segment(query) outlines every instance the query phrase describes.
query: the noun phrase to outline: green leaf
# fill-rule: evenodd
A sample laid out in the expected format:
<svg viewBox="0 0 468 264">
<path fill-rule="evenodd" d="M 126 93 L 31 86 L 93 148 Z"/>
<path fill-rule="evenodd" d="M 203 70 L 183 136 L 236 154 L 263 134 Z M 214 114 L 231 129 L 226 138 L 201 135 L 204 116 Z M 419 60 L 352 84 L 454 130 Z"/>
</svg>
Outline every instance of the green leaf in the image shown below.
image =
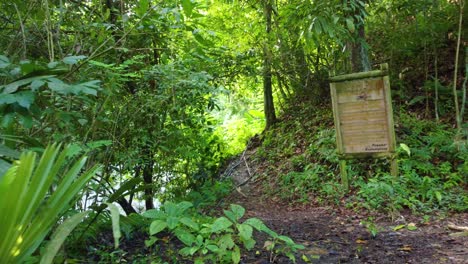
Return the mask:
<svg viewBox="0 0 468 264">
<path fill-rule="evenodd" d="M 409 157 L 411 155 L 411 151 L 409 147 L 405 144 L 404 143 L 400 143 L 400 147 L 408 154 Z"/>
<path fill-rule="evenodd" d="M 43 80 L 36 80 L 32 81 L 32 82 L 30 87 L 32 91 L 36 91 L 45 84 L 45 81 Z"/>
<path fill-rule="evenodd" d="M 413 231 L 417 230 L 417 226 L 413 223 L 409 223 L 407 226 L 407 229 L 411 231 Z"/>
<path fill-rule="evenodd" d="M 8 147 L 3 144 L 0 144 L 0 156 L 5 157 L 11 158 L 14 159 L 19 159 L 20 155 L 21 154 L 17 151 Z"/>
<path fill-rule="evenodd" d="M 181 1 L 183 9 L 184 12 L 187 17 L 191 17 L 194 6 L 194 5 L 191 0 L 183 0 Z"/>
<path fill-rule="evenodd" d="M 44 254 L 41 258 L 40 264 L 49 264 L 53 263 L 53 259 L 59 250 L 65 240 L 72 231 L 87 215 L 91 211 L 84 211 L 86 212 L 79 213 L 74 215 L 62 223 L 57 229 L 52 236 L 51 241 L 47 245 Z"/>
<path fill-rule="evenodd" d="M 351 18 L 347 18 L 346 20 L 346 24 L 348 29 L 351 33 L 354 33 L 355 29 L 355 26 L 352 19 Z"/>
<path fill-rule="evenodd" d="M 4 86 L 3 91 L 4 94 L 10 94 L 16 92 L 19 88 L 29 84 L 37 80 L 42 80 L 50 78 L 54 77 L 52 76 L 54 75 L 49 75 L 47 76 L 38 76 L 22 79 L 17 80 Z"/>
<path fill-rule="evenodd" d="M 151 236 L 148 240 L 144 240 L 146 241 L 144 242 L 146 247 L 150 247 L 151 246 L 156 242 L 157 242 L 158 238 L 153 236 Z"/>
<path fill-rule="evenodd" d="M 9 61 L 8 57 L 4 56 L 5 55 L 0 55 L 0 69 L 3 69 L 9 66 L 10 65 L 10 61 Z"/>
<path fill-rule="evenodd" d="M 442 200 L 442 195 L 439 191 L 435 191 L 435 193 L 434 193 L 438 202 L 440 203 Z"/>
<path fill-rule="evenodd" d="M 62 94 L 68 94 L 72 92 L 71 87 L 71 86 L 57 79 L 55 80 L 47 83 L 50 90 Z"/>
<path fill-rule="evenodd" d="M 150 226 L 150 235 L 153 235 L 158 233 L 165 229 L 167 227 L 167 223 L 164 221 L 160 220 L 156 220 L 152 222 Z"/>
<path fill-rule="evenodd" d="M 209 244 L 211 245 L 207 245 L 206 248 L 211 251 L 215 253 L 219 252 L 219 248 L 215 245 Z"/>
<path fill-rule="evenodd" d="M 196 238 L 194 235 L 187 231 L 183 229 L 180 228 L 175 231 L 175 233 L 176 237 L 187 246 L 190 246 L 194 244 L 196 240 Z"/>
<path fill-rule="evenodd" d="M 0 207 L 2 214 L 0 214 L 0 232 L 3 236 L 0 240 L 0 259 L 6 263 L 22 263 L 38 248 L 51 229 L 57 222 L 60 216 L 69 208 L 77 194 L 96 172 L 99 167 L 94 167 L 78 176 L 86 162 L 87 158 L 83 157 L 73 164 L 67 164 L 66 149 L 60 153 L 60 147 L 54 144 L 45 149 L 39 162 L 36 162 L 36 154 L 32 152 L 23 153 L 18 162 L 7 171 L 0 181 Z M 55 191 L 50 194 L 49 191 L 54 185 Z"/>
<path fill-rule="evenodd" d="M 185 247 L 180 250 L 179 249 L 179 253 L 183 256 L 193 256 L 199 249 L 199 247 L 195 247 L 197 246 L 193 247 Z"/>
<path fill-rule="evenodd" d="M 177 218 L 179 217 L 169 216 L 166 221 L 169 228 L 171 230 L 178 226 L 179 222 L 179 218 Z"/>
<path fill-rule="evenodd" d="M 188 209 L 194 206 L 193 205 L 191 202 L 185 201 L 183 201 L 181 202 L 176 205 L 177 210 L 176 213 L 180 215 L 181 214 L 182 214 Z"/>
<path fill-rule="evenodd" d="M 224 231 L 233 224 L 233 223 L 226 218 L 225 217 L 221 217 L 216 219 L 211 227 L 211 232 L 216 233 L 214 232 Z"/>
<path fill-rule="evenodd" d="M 120 219 L 120 214 L 119 210 L 117 206 L 111 203 L 106 203 L 111 213 L 112 226 L 114 241 L 114 248 L 117 249 L 119 248 L 119 240 L 121 237 L 121 233 L 119 221 Z"/>
<path fill-rule="evenodd" d="M 4 175 L 8 170 L 9 169 L 11 168 L 12 164 L 2 159 L 0 159 L 0 181 L 1 181 Z"/>
<path fill-rule="evenodd" d="M 394 232 L 395 231 L 399 230 L 405 227 L 407 225 L 401 224 L 403 225 L 399 225 L 393 228 Z"/>
<path fill-rule="evenodd" d="M 34 101 L 35 95 L 30 91 L 26 91 L 22 92 L 19 92 L 15 94 L 16 100 L 20 106 L 29 109 L 31 105 Z"/>
<path fill-rule="evenodd" d="M 230 249 L 234 247 L 235 245 L 235 243 L 233 239 L 231 234 L 224 234 L 218 241 L 218 246 L 222 249 Z"/>
<path fill-rule="evenodd" d="M 148 218 L 158 219 L 161 220 L 166 218 L 167 217 L 166 213 L 161 211 L 157 209 L 151 209 L 142 213 L 141 215 Z M 116 199 L 111 199 L 114 200 Z M 138 182 L 140 182 L 139 180 Z"/>
<path fill-rule="evenodd" d="M 235 246 L 233 251 L 232 254 L 232 259 L 233 263 L 237 264 L 238 263 L 240 262 L 240 256 L 241 258 L 240 251 L 240 250 L 238 246 Z"/>
<path fill-rule="evenodd" d="M 247 240 L 252 238 L 253 229 L 252 226 L 251 226 L 247 224 L 242 224 L 238 225 L 239 234 L 242 239 Z"/>
<path fill-rule="evenodd" d="M 73 65 L 76 64 L 81 60 L 85 59 L 87 57 L 83 55 L 79 55 L 77 56 L 68 56 L 62 59 L 64 60 L 62 60 L 65 64 L 69 65 Z"/>
<path fill-rule="evenodd" d="M 138 5 L 135 11 L 136 11 L 137 16 L 141 17 L 139 18 L 143 17 L 148 10 L 149 8 L 149 0 L 140 0 Z"/>
<path fill-rule="evenodd" d="M 250 238 L 251 239 L 243 240 L 243 244 L 246 249 L 249 250 L 253 249 L 256 243 L 256 241 L 254 239 Z"/>
<path fill-rule="evenodd" d="M 230 207 L 232 211 L 235 215 L 236 217 L 236 221 L 237 221 L 244 216 L 245 210 L 242 206 L 234 204 L 231 204 Z"/>
<path fill-rule="evenodd" d="M 224 214 L 233 222 L 237 222 L 236 216 L 233 212 L 228 210 L 224 210 Z"/>
<path fill-rule="evenodd" d="M 266 226 L 262 221 L 257 218 L 251 218 L 249 219 L 245 220 L 243 224 L 247 224 L 259 231 L 264 232 L 271 236 L 275 238 L 278 237 L 278 234 L 277 234 Z"/>
<path fill-rule="evenodd" d="M 187 217 L 184 217 L 180 219 L 180 222 L 185 225 L 193 229 L 198 231 L 199 229 L 199 225 L 191 219 Z"/>
</svg>

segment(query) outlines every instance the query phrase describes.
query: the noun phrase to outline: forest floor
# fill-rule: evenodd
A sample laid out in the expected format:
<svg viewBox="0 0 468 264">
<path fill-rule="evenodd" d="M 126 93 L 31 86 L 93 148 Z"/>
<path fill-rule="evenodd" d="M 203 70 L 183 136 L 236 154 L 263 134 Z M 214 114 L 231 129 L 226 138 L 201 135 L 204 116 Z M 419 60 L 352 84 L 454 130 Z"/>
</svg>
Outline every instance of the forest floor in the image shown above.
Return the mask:
<svg viewBox="0 0 468 264">
<path fill-rule="evenodd" d="M 468 263 L 468 237 L 455 237 L 451 234 L 458 232 L 448 228 L 449 225 L 468 226 L 468 213 L 431 215 L 430 219 L 423 221 L 423 217 L 409 212 L 400 212 L 398 217 L 347 209 L 341 206 L 328 206 L 322 207 L 304 204 L 298 205 L 283 204 L 268 198 L 264 195 L 261 181 L 257 181 L 251 173 L 256 170 L 255 165 L 247 162 L 251 149 L 241 157 L 246 162 L 240 162 L 230 175 L 240 187 L 226 198 L 226 202 L 239 204 L 246 208 L 246 218 L 255 217 L 262 219 L 266 225 L 278 233 L 289 236 L 297 243 L 303 244 L 306 248 L 296 254 L 296 263 Z M 258 233 L 256 249 L 245 253 L 242 259 L 242 263 L 293 263 L 288 258 L 266 251 L 263 247 L 267 238 Z M 370 216 L 373 220 L 374 228 L 377 234 L 374 238 L 371 234 L 369 229 L 364 223 Z M 416 230 L 411 231 L 406 227 L 415 224 Z M 397 230 L 395 226 L 406 226 Z"/>
</svg>

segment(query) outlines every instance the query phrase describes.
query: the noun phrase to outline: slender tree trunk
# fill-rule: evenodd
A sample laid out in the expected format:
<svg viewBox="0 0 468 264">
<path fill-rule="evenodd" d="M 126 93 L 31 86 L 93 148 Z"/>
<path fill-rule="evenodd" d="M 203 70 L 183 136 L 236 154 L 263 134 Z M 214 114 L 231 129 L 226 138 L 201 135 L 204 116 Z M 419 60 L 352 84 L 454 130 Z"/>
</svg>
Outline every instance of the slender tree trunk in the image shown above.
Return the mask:
<svg viewBox="0 0 468 264">
<path fill-rule="evenodd" d="M 371 69 L 370 61 L 367 48 L 365 44 L 365 30 L 364 23 L 359 21 L 355 18 L 363 13 L 363 12 L 357 8 L 350 14 L 354 22 L 355 28 L 354 36 L 352 41 L 347 45 L 350 47 L 351 57 L 351 71 L 354 72 L 370 71 Z M 354 0 L 348 0 L 348 5 L 349 3 Z"/>
<path fill-rule="evenodd" d="M 264 45 L 264 54 L 263 77 L 264 106 L 264 110 L 266 119 L 266 129 L 270 128 L 276 121 L 275 107 L 274 106 L 272 88 L 272 71 L 271 69 L 272 65 L 271 42 L 271 37 L 272 17 L 273 7 L 272 0 L 266 0 L 264 3 L 264 13 L 266 21 L 266 41 Z"/>
<path fill-rule="evenodd" d="M 137 213 L 136 211 L 131 204 L 131 203 L 124 198 L 123 197 L 118 200 L 117 201 L 117 202 L 122 208 L 127 215 L 130 215 L 132 213 Z"/>
<path fill-rule="evenodd" d="M 370 71 L 371 67 L 369 58 L 368 51 L 364 44 L 365 40 L 365 30 L 363 24 L 358 24 L 357 33 L 356 39 L 350 44 L 351 48 L 351 68 L 352 72 Z"/>
<path fill-rule="evenodd" d="M 460 133 L 461 129 L 461 120 L 460 111 L 457 92 L 457 82 L 458 68 L 459 56 L 461 37 L 462 32 L 463 10 L 464 4 L 464 0 L 459 0 L 459 16 L 458 33 L 456 50 L 455 61 L 455 65 L 453 81 L 453 92 L 455 108 L 456 121 L 457 129 Z"/>
<path fill-rule="evenodd" d="M 147 164 L 146 163 L 143 169 L 143 178 L 145 186 L 145 204 L 146 210 L 153 209 L 154 209 L 153 196 L 154 196 L 153 187 L 153 163 L 152 161 Z"/>
</svg>

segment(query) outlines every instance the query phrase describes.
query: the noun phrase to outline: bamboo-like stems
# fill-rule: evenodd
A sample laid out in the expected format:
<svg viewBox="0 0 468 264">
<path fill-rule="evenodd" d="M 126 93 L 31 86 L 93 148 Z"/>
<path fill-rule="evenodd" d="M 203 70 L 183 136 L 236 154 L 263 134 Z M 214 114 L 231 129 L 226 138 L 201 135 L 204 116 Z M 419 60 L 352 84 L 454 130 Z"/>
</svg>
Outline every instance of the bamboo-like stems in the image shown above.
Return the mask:
<svg viewBox="0 0 468 264">
<path fill-rule="evenodd" d="M 55 54 L 54 49 L 53 36 L 51 22 L 50 12 L 48 2 L 48 0 L 44 0 L 45 9 L 46 19 L 46 23 L 45 21 L 47 33 L 47 42 L 49 57 L 49 61 L 52 62 L 54 61 Z"/>
<path fill-rule="evenodd" d="M 23 45 L 23 54 L 22 59 L 26 59 L 27 49 L 26 41 L 26 37 L 25 33 L 24 24 L 22 19 L 21 14 L 16 4 L 14 2 L 13 4 L 18 15 L 22 35 Z"/>
<path fill-rule="evenodd" d="M 453 92 L 455 108 L 456 120 L 456 124 L 458 132 L 462 131 L 461 130 L 461 121 L 460 110 L 458 101 L 457 88 L 457 79 L 458 67 L 459 55 L 462 29 L 463 13 L 464 0 L 459 0 L 459 18 L 458 31 L 457 42 L 455 60 L 454 74 L 453 81 Z"/>
<path fill-rule="evenodd" d="M 435 94 L 434 107 L 436 122 L 439 122 L 439 105 L 438 107 L 439 101 L 439 94 L 438 86 L 439 82 L 438 77 L 438 56 L 436 52 L 435 54 L 434 66 L 435 68 Z"/>
<path fill-rule="evenodd" d="M 464 122 L 463 121 L 464 114 L 466 105 L 467 85 L 468 77 L 468 46 L 465 50 L 465 79 L 462 86 L 462 103 L 460 113 L 460 123 Z"/>
</svg>

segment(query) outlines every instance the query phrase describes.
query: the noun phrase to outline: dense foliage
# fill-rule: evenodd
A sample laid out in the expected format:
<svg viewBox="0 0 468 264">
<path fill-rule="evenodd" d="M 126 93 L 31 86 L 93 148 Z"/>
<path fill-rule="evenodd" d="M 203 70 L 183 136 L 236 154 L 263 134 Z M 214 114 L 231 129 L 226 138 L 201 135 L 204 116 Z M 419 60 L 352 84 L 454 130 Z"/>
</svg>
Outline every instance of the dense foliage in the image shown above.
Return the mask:
<svg viewBox="0 0 468 264">
<path fill-rule="evenodd" d="M 280 236 L 254 220 L 241 220 L 244 209 L 233 205 L 220 217 L 206 216 L 207 210 L 232 189 L 231 184 L 219 181 L 220 171 L 233 156 L 241 154 L 250 137 L 260 133 L 261 145 L 254 156 L 263 169 L 257 177 L 264 180 L 268 193 L 288 202 L 310 202 L 335 204 L 393 212 L 407 208 L 416 212 L 436 210 L 466 211 L 468 171 L 466 91 L 468 70 L 467 30 L 468 10 L 464 0 L 379 0 L 285 1 L 145 0 L 28 1 L 12 0 L 0 2 L 0 188 L 14 184 L 21 193 L 0 193 L 4 195 L 28 195 L 15 199 L 0 199 L 0 208 L 23 208 L 23 199 L 33 195 L 34 210 L 41 209 L 35 200 L 47 197 L 46 203 L 62 192 L 61 183 L 71 184 L 81 169 L 102 168 L 82 173 L 86 179 L 76 185 L 66 201 L 78 201 L 46 216 L 29 210 L 20 221 L 2 225 L 9 237 L 0 247 L 0 257 L 10 261 L 12 248 L 22 239 L 21 224 L 34 228 L 34 221 L 48 221 L 39 234 L 33 234 L 19 256 L 23 259 L 43 254 L 44 240 L 55 223 L 70 217 L 69 226 L 79 225 L 59 259 L 79 258 L 82 252 L 98 261 L 120 261 L 127 258 L 118 248 L 120 228 L 126 240 L 139 235 L 150 239 L 144 250 L 166 251 L 176 260 L 240 262 L 240 249 L 250 250 L 254 244 L 253 229 L 267 233 L 278 246 L 268 248 L 292 258 L 299 246 L 286 237 Z M 390 177 L 384 161 L 355 162 L 350 168 L 351 192 L 345 193 L 340 184 L 328 87 L 328 73 L 340 74 L 366 70 L 385 62 L 389 62 L 399 150 L 400 177 Z M 56 167 L 39 189 L 33 190 L 42 169 L 30 176 L 36 166 L 33 152 L 44 154 L 37 166 Z M 62 163 L 84 153 L 89 157 L 86 166 L 82 160 L 61 178 Z M 114 234 L 116 238 L 112 247 L 98 247 L 100 229 Z M 67 144 L 66 150 L 55 165 L 56 142 Z M 30 177 L 14 183 L 12 178 L 17 172 Z M 116 203 L 121 209 L 120 224 L 115 208 Z M 155 253 L 146 260 L 162 261 Z M 61 243 L 57 243 L 51 251 L 55 256 Z M 168 236 L 174 245 L 168 247 L 164 238 Z M 83 240 L 95 244 L 83 249 Z M 154 221 L 141 217 L 142 211 Z"/>
</svg>

